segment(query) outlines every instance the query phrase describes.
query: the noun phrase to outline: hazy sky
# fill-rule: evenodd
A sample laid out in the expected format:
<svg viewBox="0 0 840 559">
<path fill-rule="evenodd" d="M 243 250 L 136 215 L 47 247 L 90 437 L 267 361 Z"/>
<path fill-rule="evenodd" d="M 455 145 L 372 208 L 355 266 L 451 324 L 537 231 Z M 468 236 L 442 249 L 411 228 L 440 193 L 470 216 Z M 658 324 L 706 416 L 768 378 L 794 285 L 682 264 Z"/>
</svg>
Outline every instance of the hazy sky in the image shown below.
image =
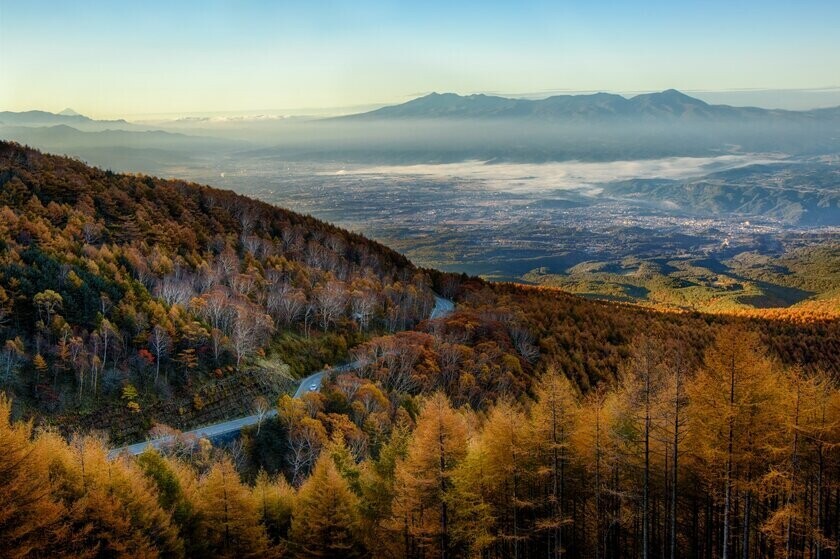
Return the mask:
<svg viewBox="0 0 840 559">
<path fill-rule="evenodd" d="M 660 90 L 672 87 L 688 91 L 724 91 L 742 89 L 810 89 L 840 86 L 840 1 L 733 0 L 617 2 L 586 0 L 459 2 L 455 0 L 403 2 L 353 0 L 347 2 L 285 1 L 78 1 L 0 0 L 0 110 L 44 109 L 56 111 L 69 107 L 98 118 L 147 114 L 298 109 L 351 106 L 398 102 L 432 91 L 522 93 L 594 90 L 620 92 Z M 776 92 L 768 104 L 790 103 Z M 813 105 L 832 104 L 819 94 Z"/>
</svg>

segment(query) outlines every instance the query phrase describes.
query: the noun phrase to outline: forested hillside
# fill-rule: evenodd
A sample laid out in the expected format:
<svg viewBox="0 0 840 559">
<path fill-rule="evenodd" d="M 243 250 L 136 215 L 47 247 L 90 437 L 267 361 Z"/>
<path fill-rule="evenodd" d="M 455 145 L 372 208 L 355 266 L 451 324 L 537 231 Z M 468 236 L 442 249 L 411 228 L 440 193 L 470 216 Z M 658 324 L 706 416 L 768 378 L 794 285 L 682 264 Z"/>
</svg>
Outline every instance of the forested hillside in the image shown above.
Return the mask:
<svg viewBox="0 0 840 559">
<path fill-rule="evenodd" d="M 840 376 L 840 321 L 831 314 L 807 313 L 754 314 L 737 315 L 690 312 L 661 312 L 640 306 L 592 301 L 557 290 L 512 284 L 494 284 L 472 283 L 463 296 L 463 305 L 485 316 L 505 317 L 506 322 L 512 320 L 522 328 L 516 328 L 515 339 L 527 339 L 529 344 L 537 346 L 542 362 L 558 365 L 584 391 L 594 388 L 603 381 L 616 381 L 621 363 L 628 357 L 637 336 L 644 335 L 685 344 L 691 363 L 699 363 L 705 348 L 722 326 L 729 325 L 757 333 L 773 359 L 785 365 L 798 365 L 810 371 L 821 370 Z"/>
<path fill-rule="evenodd" d="M 594 557 L 803 557 L 828 559 L 840 548 L 840 320 L 807 315 L 777 319 L 670 312 L 580 298 L 556 290 L 501 284 L 416 268 L 402 256 L 372 241 L 306 217 L 209 187 L 97 170 L 76 161 L 0 143 L 0 391 L 0 557 Z M 174 429 L 211 416 L 208 408 L 221 415 L 261 413 L 264 419 L 222 447 L 183 435 Z M 139 431 L 173 435 L 160 451 L 108 459 L 109 448 Z M 292 378 L 346 359 L 359 366 L 327 375 L 321 388 L 296 399 L 285 393 Z M 458 302 L 454 314 L 427 320 L 436 292 Z M 133 423 L 137 430 L 117 430 L 107 422 Z"/>
<path fill-rule="evenodd" d="M 460 393 L 451 398 L 442 391 L 411 397 L 422 385 L 396 387 L 400 369 L 384 357 L 355 375 L 338 375 L 323 392 L 279 400 L 277 418 L 268 420 L 227 449 L 214 449 L 208 442 L 177 439 L 162 450 L 109 461 L 101 440 L 78 435 L 68 442 L 50 431 L 33 432 L 31 424 L 7 422 L 9 402 L 0 399 L 0 465 L 5 489 L 0 498 L 0 552 L 9 557 L 69 556 L 124 557 L 655 557 L 833 557 L 838 543 L 840 392 L 830 376 L 779 366 L 767 357 L 757 336 L 727 325 L 704 351 L 701 365 L 692 367 L 682 344 L 641 337 L 621 369 L 621 380 L 581 394 L 560 369 L 549 367 L 534 384 L 532 397 L 517 399 L 507 394 L 478 412 Z"/>
<path fill-rule="evenodd" d="M 213 188 L 143 176 L 120 175 L 86 166 L 79 161 L 49 155 L 4 142 L 0 146 L 0 333 L 5 341 L 2 357 L 2 387 L 39 412 L 96 409 L 107 403 L 120 400 L 138 413 L 148 404 L 210 379 L 220 379 L 246 370 L 254 357 L 279 353 L 294 368 L 317 366 L 345 357 L 349 343 L 370 331 L 392 331 L 412 326 L 428 315 L 434 301 L 427 277 L 402 256 L 367 239 L 316 220 Z"/>
</svg>

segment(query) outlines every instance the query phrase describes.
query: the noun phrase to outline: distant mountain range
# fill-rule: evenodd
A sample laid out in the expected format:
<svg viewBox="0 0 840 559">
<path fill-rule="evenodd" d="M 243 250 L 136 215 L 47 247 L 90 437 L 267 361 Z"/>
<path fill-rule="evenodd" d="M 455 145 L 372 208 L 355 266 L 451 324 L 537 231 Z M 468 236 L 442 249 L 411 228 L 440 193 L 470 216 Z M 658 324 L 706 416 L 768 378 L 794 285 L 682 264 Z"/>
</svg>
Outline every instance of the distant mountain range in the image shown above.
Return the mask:
<svg viewBox="0 0 840 559">
<path fill-rule="evenodd" d="M 38 110 L 20 112 L 0 111 L 0 125 L 11 126 L 41 127 L 46 126 L 56 126 L 63 125 L 72 127 L 78 130 L 88 132 L 110 130 L 131 130 L 138 131 L 150 129 L 146 127 L 130 123 L 122 119 L 114 120 L 96 120 L 80 114 L 70 109 L 66 109 L 59 113 L 54 113 Z"/>
<path fill-rule="evenodd" d="M 398 105 L 388 106 L 369 112 L 340 117 L 345 120 L 438 119 L 545 119 L 578 122 L 590 120 L 631 120 L 635 119 L 664 120 L 684 119 L 705 121 L 743 119 L 775 119 L 792 120 L 836 118 L 840 117 L 840 107 L 807 111 L 770 110 L 753 107 L 736 107 L 725 105 L 712 105 L 673 89 L 662 92 L 643 94 L 628 98 L 617 94 L 600 93 L 585 95 L 558 95 L 538 100 L 509 98 L 479 94 L 463 96 L 452 93 L 433 93 Z"/>
<path fill-rule="evenodd" d="M 160 130 L 133 130 L 111 129 L 96 131 L 85 131 L 65 124 L 44 126 L 0 126 L 0 136 L 13 137 L 16 141 L 33 145 L 46 144 L 83 147 L 125 145 L 138 148 L 144 147 L 166 149 L 178 149 L 187 146 L 196 149 L 203 146 L 210 147 L 231 144 L 227 140 L 197 136 L 193 136 Z"/>
<path fill-rule="evenodd" d="M 130 123 L 124 120 L 96 120 L 77 113 L 71 109 L 65 109 L 60 114 L 37 110 L 21 112 L 0 111 L 0 139 L 13 141 L 51 151 L 79 157 L 92 164 L 116 170 L 142 171 L 156 173 L 162 170 L 165 166 L 182 164 L 196 155 L 216 154 L 245 146 L 245 142 L 224 138 L 215 138 L 171 132 L 152 127 Z"/>
<path fill-rule="evenodd" d="M 0 139 L 14 140 L 46 150 L 78 156 L 91 163 L 119 169 L 157 174 L 187 158 L 210 157 L 238 152 L 238 157 L 272 158 L 289 161 L 332 161 L 398 164 L 459 162 L 472 159 L 497 162 L 610 161 L 686 156 L 705 157 L 731 153 L 770 153 L 804 157 L 840 153 L 840 107 L 805 111 L 793 111 L 713 105 L 671 89 L 627 98 L 616 94 L 558 95 L 539 100 L 482 95 L 430 94 L 402 104 L 348 116 L 322 119 L 270 119 L 252 123 L 221 124 L 215 121 L 134 123 L 123 120 L 96 120 L 67 109 L 58 114 L 42 111 L 0 112 Z"/>
<path fill-rule="evenodd" d="M 451 93 L 433 93 L 404 103 L 358 114 L 316 121 L 320 136 L 296 152 L 298 146 L 287 143 L 277 146 L 278 157 L 289 157 L 290 152 L 299 157 L 398 164 L 455 162 L 471 159 L 496 162 L 601 161 L 633 160 L 681 156 L 704 157 L 732 153 L 769 153 L 807 156 L 840 153 L 840 107 L 805 111 L 792 111 L 710 104 L 670 88 L 665 91 L 627 97 L 605 93 L 586 95 L 558 95 L 539 100 L 510 98 L 480 94 L 464 96 Z"/>
</svg>

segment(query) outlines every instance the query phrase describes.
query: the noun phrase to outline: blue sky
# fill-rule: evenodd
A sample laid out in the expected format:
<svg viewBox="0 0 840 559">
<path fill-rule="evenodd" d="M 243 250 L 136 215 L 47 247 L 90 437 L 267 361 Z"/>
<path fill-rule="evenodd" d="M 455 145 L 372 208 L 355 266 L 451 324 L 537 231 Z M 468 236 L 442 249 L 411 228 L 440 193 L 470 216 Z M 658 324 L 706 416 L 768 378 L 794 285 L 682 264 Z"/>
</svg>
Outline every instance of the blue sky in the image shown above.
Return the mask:
<svg viewBox="0 0 840 559">
<path fill-rule="evenodd" d="M 638 92 L 674 88 L 690 91 L 775 90 L 766 103 L 782 105 L 789 101 L 776 91 L 840 87 L 840 1 L 813 1 L 595 2 L 591 1 L 517 2 L 397 2 L 356 0 L 351 2 L 166 1 L 146 0 L 139 2 L 0 0 L 0 111 L 38 108 L 57 111 L 67 106 L 99 118 L 148 114 L 310 109 L 400 102 L 431 91 L 478 92 L 539 95 L 543 92 L 576 91 Z M 815 104 L 828 105 L 832 96 L 807 96 Z"/>
</svg>

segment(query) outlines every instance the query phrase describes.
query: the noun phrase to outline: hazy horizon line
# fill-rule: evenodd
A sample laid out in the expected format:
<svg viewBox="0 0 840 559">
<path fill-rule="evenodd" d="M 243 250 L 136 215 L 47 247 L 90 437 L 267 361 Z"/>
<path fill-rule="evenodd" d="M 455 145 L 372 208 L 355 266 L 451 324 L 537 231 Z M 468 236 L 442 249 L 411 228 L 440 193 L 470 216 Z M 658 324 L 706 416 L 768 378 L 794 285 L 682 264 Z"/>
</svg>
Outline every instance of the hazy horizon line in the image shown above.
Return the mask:
<svg viewBox="0 0 840 559">
<path fill-rule="evenodd" d="M 465 92 L 441 90 L 431 90 L 402 96 L 400 100 L 336 106 L 285 108 L 255 108 L 221 109 L 209 111 L 178 111 L 106 114 L 81 111 L 81 115 L 97 120 L 125 120 L 135 122 L 146 120 L 175 120 L 185 118 L 240 117 L 255 116 L 289 117 L 320 117 L 339 116 L 366 112 L 389 106 L 398 105 L 434 93 L 454 93 L 460 96 L 481 95 L 495 96 L 513 99 L 539 100 L 558 95 L 589 95 L 597 93 L 620 95 L 625 97 L 660 92 L 673 89 L 712 104 L 722 104 L 740 107 L 756 107 L 769 110 L 776 109 L 801 111 L 840 106 L 840 85 L 802 88 L 766 88 L 754 87 L 715 89 L 680 88 L 629 90 L 554 88 L 528 92 L 509 92 L 494 90 L 480 90 Z M 811 105 L 791 100 L 781 106 L 777 103 L 751 103 L 746 100 L 742 103 L 721 101 L 717 99 L 733 96 L 760 98 L 775 95 L 821 95 L 826 97 L 825 101 Z M 76 110 L 70 105 L 52 110 L 36 107 L 19 110 L 3 109 L 12 112 L 42 111 L 57 114 L 64 110 Z"/>
</svg>

